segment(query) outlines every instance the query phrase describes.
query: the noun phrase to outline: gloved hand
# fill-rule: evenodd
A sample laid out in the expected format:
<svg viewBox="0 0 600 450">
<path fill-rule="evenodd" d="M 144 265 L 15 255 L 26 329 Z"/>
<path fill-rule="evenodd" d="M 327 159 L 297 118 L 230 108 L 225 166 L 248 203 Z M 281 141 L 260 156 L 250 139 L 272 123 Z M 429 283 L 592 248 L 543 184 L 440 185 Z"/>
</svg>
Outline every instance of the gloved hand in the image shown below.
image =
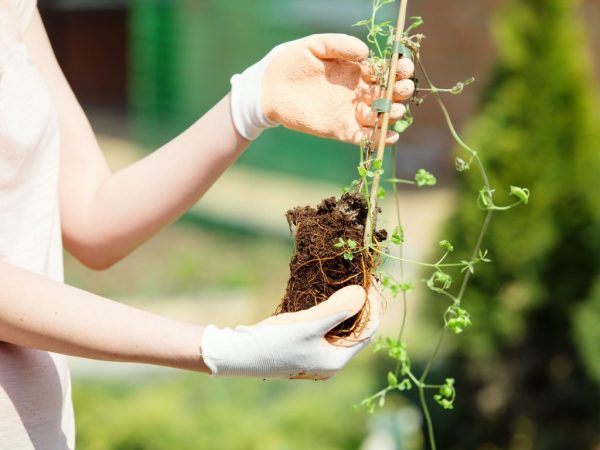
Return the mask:
<svg viewBox="0 0 600 450">
<path fill-rule="evenodd" d="M 368 47 L 357 38 L 342 34 L 317 34 L 277 46 L 260 61 L 239 74 L 232 76 L 231 106 L 234 123 L 239 133 L 247 139 L 255 139 L 263 129 L 281 124 L 287 128 L 319 136 L 356 144 L 364 137 L 370 137 L 377 116 L 370 108 L 371 102 L 379 97 L 379 90 L 373 83 L 372 70 L 365 62 L 369 54 Z M 394 101 L 390 114 L 390 124 L 399 119 L 405 114 L 405 106 L 398 102 L 409 99 L 415 88 L 411 78 L 415 69 L 411 59 L 401 58 L 398 65 L 396 84 L 394 88 Z M 391 145 L 398 140 L 398 133 L 389 132 L 386 142 Z"/>
<path fill-rule="evenodd" d="M 205 330 L 201 342 L 201 351 L 205 364 L 211 371 L 213 376 L 245 376 L 265 378 L 290 378 L 325 379 L 329 378 L 342 368 L 352 357 L 368 344 L 378 328 L 380 312 L 380 301 L 377 288 L 372 287 L 367 298 L 365 290 L 359 286 L 347 286 L 334 294 L 326 301 L 307 310 L 294 313 L 284 313 L 269 318 L 253 326 L 238 326 L 234 329 L 220 329 L 210 324 Z M 370 314 L 368 322 L 359 335 L 340 339 L 325 338 L 326 334 L 338 324 L 359 312 L 366 300 L 370 302 Z"/>
</svg>

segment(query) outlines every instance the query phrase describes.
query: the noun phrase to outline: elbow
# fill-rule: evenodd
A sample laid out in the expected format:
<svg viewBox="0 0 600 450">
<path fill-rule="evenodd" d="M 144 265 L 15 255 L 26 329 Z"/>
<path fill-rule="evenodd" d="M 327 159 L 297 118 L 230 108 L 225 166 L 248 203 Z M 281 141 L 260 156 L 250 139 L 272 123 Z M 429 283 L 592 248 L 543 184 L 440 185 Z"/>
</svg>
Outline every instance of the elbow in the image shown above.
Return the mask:
<svg viewBox="0 0 600 450">
<path fill-rule="evenodd" d="M 114 251 L 113 247 L 105 242 L 99 241 L 92 239 L 74 239 L 63 236 L 64 244 L 65 249 L 76 259 L 87 268 L 97 271 L 101 271 L 109 269 L 121 260 L 123 256 Z"/>
<path fill-rule="evenodd" d="M 88 249 L 76 251 L 70 250 L 69 251 L 81 264 L 90 269 L 97 271 L 101 271 L 109 269 L 122 259 L 111 255 L 102 249 L 100 248 L 88 248 Z"/>
<path fill-rule="evenodd" d="M 78 254 L 73 256 L 86 267 L 95 271 L 101 271 L 106 270 L 110 268 L 120 261 L 120 259 L 107 257 L 103 255 L 98 255 Z"/>
</svg>

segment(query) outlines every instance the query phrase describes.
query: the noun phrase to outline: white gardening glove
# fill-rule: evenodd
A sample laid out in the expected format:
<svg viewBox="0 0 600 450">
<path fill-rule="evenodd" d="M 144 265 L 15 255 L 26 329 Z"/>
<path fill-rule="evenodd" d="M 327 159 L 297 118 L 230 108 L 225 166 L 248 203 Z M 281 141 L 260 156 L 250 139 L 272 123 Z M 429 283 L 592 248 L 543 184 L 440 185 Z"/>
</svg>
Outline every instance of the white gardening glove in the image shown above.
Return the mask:
<svg viewBox="0 0 600 450">
<path fill-rule="evenodd" d="M 249 140 L 253 140 L 257 138 L 264 129 L 280 125 L 276 122 L 269 119 L 263 114 L 261 97 L 262 91 L 261 85 L 266 66 L 276 53 L 280 52 L 283 47 L 291 44 L 288 42 L 279 45 L 275 47 L 264 57 L 260 61 L 249 67 L 243 73 L 233 75 L 231 79 L 231 89 L 230 102 L 233 122 L 240 135 Z"/>
<path fill-rule="evenodd" d="M 281 124 L 287 128 L 319 136 L 357 144 L 365 137 L 370 137 L 377 115 L 371 109 L 372 101 L 379 98 L 379 91 L 372 76 L 372 70 L 365 62 L 368 56 L 368 47 L 357 38 L 343 34 L 317 34 L 279 45 L 272 50 L 260 61 L 231 79 L 231 109 L 234 124 L 239 133 L 247 139 L 253 140 L 266 128 Z M 397 76 L 390 116 L 391 123 L 401 118 L 406 109 L 401 102 L 408 99 L 414 91 L 414 84 L 409 78 L 413 75 L 414 65 L 410 59 L 401 58 L 398 65 Z M 398 139 L 398 133 L 390 132 L 385 143 L 392 144 Z"/>
<path fill-rule="evenodd" d="M 253 326 L 238 326 L 234 329 L 220 329 L 210 325 L 205 329 L 201 344 L 201 351 L 206 366 L 210 369 L 213 376 L 246 376 L 264 378 L 286 378 L 327 379 L 334 375 L 357 353 L 368 344 L 378 328 L 380 311 L 380 301 L 377 288 L 370 288 L 368 299 L 363 288 L 359 286 L 348 286 L 338 291 L 326 301 L 307 310 L 294 313 L 283 313 L 265 320 Z M 366 325 L 359 335 L 345 338 L 331 339 L 324 336 L 340 323 L 356 314 L 362 307 L 365 301 L 369 301 L 370 314 Z"/>
</svg>

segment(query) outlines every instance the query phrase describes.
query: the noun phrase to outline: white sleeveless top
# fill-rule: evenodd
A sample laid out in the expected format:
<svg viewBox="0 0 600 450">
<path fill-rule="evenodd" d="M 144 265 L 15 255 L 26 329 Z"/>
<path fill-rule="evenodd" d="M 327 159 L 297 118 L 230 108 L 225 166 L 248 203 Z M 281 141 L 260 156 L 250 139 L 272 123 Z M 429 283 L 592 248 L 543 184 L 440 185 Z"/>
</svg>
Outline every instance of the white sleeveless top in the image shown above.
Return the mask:
<svg viewBox="0 0 600 450">
<path fill-rule="evenodd" d="M 22 42 L 22 35 L 29 23 L 36 7 L 35 0 L 0 0 L 0 260 L 63 282 L 62 248 L 58 199 L 59 139 L 57 115 L 44 80 L 28 57 L 27 49 Z M 74 448 L 74 430 L 69 373 L 63 356 L 0 342 L 0 450 L 61 450 Z"/>
</svg>

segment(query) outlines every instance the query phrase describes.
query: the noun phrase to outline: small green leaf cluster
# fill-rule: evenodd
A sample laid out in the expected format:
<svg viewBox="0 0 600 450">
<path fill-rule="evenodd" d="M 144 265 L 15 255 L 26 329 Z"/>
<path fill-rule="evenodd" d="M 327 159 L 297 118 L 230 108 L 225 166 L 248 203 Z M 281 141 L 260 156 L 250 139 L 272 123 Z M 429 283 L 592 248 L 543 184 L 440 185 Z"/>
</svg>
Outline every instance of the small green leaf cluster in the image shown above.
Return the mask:
<svg viewBox="0 0 600 450">
<path fill-rule="evenodd" d="M 439 246 L 444 249 L 448 252 L 452 252 L 454 251 L 454 247 L 449 241 L 444 239 L 439 242 Z"/>
<path fill-rule="evenodd" d="M 354 254 L 360 251 L 357 242 L 351 239 L 350 238 L 346 240 L 340 236 L 337 241 L 334 245 L 334 247 L 343 250 L 343 257 L 345 260 L 352 261 L 354 258 Z"/>
<path fill-rule="evenodd" d="M 441 406 L 445 409 L 449 410 L 453 409 L 453 406 L 456 395 L 455 387 L 454 386 L 455 380 L 452 378 L 446 378 L 444 384 L 439 387 L 438 394 L 434 395 L 434 400 Z"/>
<path fill-rule="evenodd" d="M 427 286 L 432 290 L 436 291 L 449 289 L 452 285 L 453 279 L 451 275 L 440 270 L 436 270 L 430 277 L 427 281 Z"/>
<path fill-rule="evenodd" d="M 409 105 L 407 105 L 407 108 L 402 118 L 396 121 L 392 127 L 392 128 L 396 133 L 401 134 L 405 132 L 414 122 L 414 116 L 413 116 Z"/>
<path fill-rule="evenodd" d="M 464 87 L 469 85 L 475 82 L 475 78 L 472 77 L 464 81 L 456 83 L 450 90 L 450 94 L 457 95 L 462 93 L 464 89 Z"/>
<path fill-rule="evenodd" d="M 401 245 L 404 241 L 404 230 L 402 226 L 401 225 L 397 225 L 394 229 L 390 238 L 390 242 L 397 245 Z"/>
<path fill-rule="evenodd" d="M 451 305 L 446 311 L 444 316 L 445 326 L 456 334 L 460 334 L 468 327 L 472 324 L 470 316 L 468 312 L 464 309 L 456 305 Z"/>
<path fill-rule="evenodd" d="M 427 186 L 431 186 L 436 185 L 437 181 L 434 175 L 424 169 L 419 169 L 415 175 L 415 182 L 418 187 Z"/>
<path fill-rule="evenodd" d="M 381 278 L 381 282 L 382 286 L 390 292 L 393 298 L 397 297 L 399 293 L 403 292 L 407 293 L 414 290 L 414 285 L 409 281 L 398 282 L 392 279 L 392 277 L 388 274 L 382 274 Z"/>
<path fill-rule="evenodd" d="M 520 204 L 527 204 L 529 201 L 530 193 L 529 189 L 523 187 L 513 186 L 511 185 L 509 194 L 517 198 L 517 201 L 509 205 L 501 206 L 495 204 L 493 197 L 495 190 L 486 186 L 479 191 L 477 202 L 480 209 L 491 211 L 505 211 L 511 209 Z"/>
<path fill-rule="evenodd" d="M 375 159 L 373 160 L 368 160 L 360 164 L 357 168 L 358 174 L 361 179 L 368 178 L 373 178 L 376 172 L 380 174 L 380 175 L 384 173 L 382 160 Z"/>
<path fill-rule="evenodd" d="M 383 407 L 385 404 L 387 394 L 392 391 L 404 391 L 412 389 L 413 383 L 418 385 L 419 381 L 415 378 L 411 371 L 410 361 L 406 347 L 406 343 L 399 339 L 388 338 L 379 338 L 375 341 L 373 351 L 377 352 L 383 349 L 387 349 L 389 357 L 398 362 L 398 368 L 396 372 L 389 371 L 387 377 L 387 386 L 371 396 L 366 398 L 361 402 L 361 406 L 365 407 L 369 413 L 374 413 L 376 406 Z"/>
<path fill-rule="evenodd" d="M 409 373 L 411 365 L 407 349 L 406 343 L 400 339 L 396 339 L 389 337 L 377 339 L 374 344 L 373 351 L 377 352 L 383 349 L 387 349 L 389 357 L 398 361 L 400 365 L 400 369 L 399 371 L 401 375 L 405 375 Z"/>
<path fill-rule="evenodd" d="M 372 54 L 372 58 L 378 61 L 388 58 L 391 54 L 391 44 L 390 40 L 394 38 L 395 29 L 391 21 L 385 21 L 377 22 L 376 17 L 381 8 L 388 4 L 394 3 L 396 0 L 373 0 L 372 11 L 371 18 L 358 21 L 351 26 L 358 27 L 366 27 L 367 31 L 367 42 L 374 46 Z"/>
<path fill-rule="evenodd" d="M 510 195 L 514 196 L 524 204 L 528 204 L 530 194 L 528 189 L 511 185 L 510 188 Z"/>
<path fill-rule="evenodd" d="M 464 172 L 469 170 L 470 169 L 470 165 L 472 162 L 472 157 L 469 162 L 467 162 L 463 159 L 462 158 L 457 156 L 456 158 L 455 156 L 455 169 L 459 172 Z"/>
</svg>

